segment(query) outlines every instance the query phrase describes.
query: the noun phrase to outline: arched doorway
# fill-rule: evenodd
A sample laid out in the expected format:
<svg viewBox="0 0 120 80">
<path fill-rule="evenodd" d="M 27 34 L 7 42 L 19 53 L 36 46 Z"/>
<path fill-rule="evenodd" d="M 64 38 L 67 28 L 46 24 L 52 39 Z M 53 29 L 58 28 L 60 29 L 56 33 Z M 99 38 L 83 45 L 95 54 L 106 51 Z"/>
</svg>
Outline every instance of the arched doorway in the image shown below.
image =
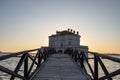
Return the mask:
<svg viewBox="0 0 120 80">
<path fill-rule="evenodd" d="M 64 52 L 62 50 L 58 50 L 58 53 L 62 54 L 60 53 Z"/>
</svg>

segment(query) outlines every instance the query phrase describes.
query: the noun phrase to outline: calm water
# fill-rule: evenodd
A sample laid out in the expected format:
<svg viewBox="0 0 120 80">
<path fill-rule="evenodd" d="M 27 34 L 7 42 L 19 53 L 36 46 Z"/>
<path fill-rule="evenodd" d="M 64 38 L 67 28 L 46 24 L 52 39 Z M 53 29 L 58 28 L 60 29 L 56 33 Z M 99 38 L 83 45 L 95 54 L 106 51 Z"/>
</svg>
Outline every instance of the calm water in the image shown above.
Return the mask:
<svg viewBox="0 0 120 80">
<path fill-rule="evenodd" d="M 13 57 L 11 58 L 6 60 L 0 61 L 0 65 L 5 66 L 5 67 L 11 69 L 9 70 L 14 70 L 14 69 L 19 61 L 20 58 L 16 57 L 18 58 L 14 57 Z M 109 72 L 111 72 L 116 70 L 120 68 L 120 63 L 112 62 L 111 60 L 103 59 L 102 60 L 107 68 Z M 7 74 L 0 71 L 0 80 L 9 80 L 10 76 Z M 103 70 L 102 72 L 101 67 L 99 67 L 99 75 L 100 73 L 99 77 L 100 76 L 104 75 Z M 113 77 L 113 80 L 120 80 L 120 75 L 116 75 L 118 76 Z M 23 71 L 23 65 L 18 73 L 24 75 L 22 73 Z M 93 59 L 90 59 L 89 61 L 93 67 Z M 120 58 L 120 56 L 113 56 L 119 58 Z M 17 80 L 21 80 L 19 79 L 14 79 Z M 0 56 L 2 55 L 4 54 L 0 54 Z M 31 62 L 30 61 L 30 63 L 31 63 Z M 87 66 L 86 65 L 86 67 L 87 67 Z M 89 70 L 88 71 L 89 73 Z"/>
<path fill-rule="evenodd" d="M 112 72 L 116 70 L 120 69 L 120 63 L 114 62 L 110 60 L 106 59 L 102 59 L 102 60 L 108 71 L 108 72 Z M 99 67 L 99 77 L 104 76 L 105 75 L 103 71 L 102 70 L 102 69 L 98 63 Z M 120 74 L 114 77 L 113 76 L 113 80 L 120 80 Z M 89 61 L 91 65 L 91 66 L 95 66 L 94 65 L 93 63 L 94 63 L 93 59 L 90 59 Z M 114 57 L 120 58 L 120 56 L 111 56 Z M 90 72 L 89 69 L 88 72 Z M 87 65 L 86 67 L 88 67 Z M 92 68 L 93 68 L 94 67 L 92 67 Z"/>
</svg>

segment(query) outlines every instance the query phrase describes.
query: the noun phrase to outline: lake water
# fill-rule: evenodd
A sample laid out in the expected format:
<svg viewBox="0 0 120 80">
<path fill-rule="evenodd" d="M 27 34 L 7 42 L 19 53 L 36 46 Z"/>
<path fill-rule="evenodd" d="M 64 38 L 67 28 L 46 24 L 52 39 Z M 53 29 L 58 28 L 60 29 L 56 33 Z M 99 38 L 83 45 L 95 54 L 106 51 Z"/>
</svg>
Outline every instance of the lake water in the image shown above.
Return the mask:
<svg viewBox="0 0 120 80">
<path fill-rule="evenodd" d="M 6 60 L 0 61 L 0 65 L 5 66 L 5 67 L 11 69 L 9 70 L 14 70 L 16 66 L 19 61 L 20 58 L 16 57 L 18 58 L 14 57 L 13 57 L 11 58 Z M 102 60 L 107 68 L 109 72 L 112 72 L 120 68 L 120 63 L 117 63 L 110 60 L 104 59 L 102 59 Z M 0 71 L 0 80 L 9 80 L 10 77 L 9 74 L 4 73 Z M 99 69 L 99 76 L 105 75 L 104 74 L 102 70 L 100 66 Z M 118 76 L 113 77 L 113 80 L 120 80 L 120 75 L 116 75 Z M 23 65 L 18 73 L 24 75 L 22 73 L 23 71 Z M 93 60 L 94 59 L 90 59 L 89 61 L 93 67 L 93 62 L 94 64 Z M 119 58 L 120 58 L 120 56 L 113 56 Z M 17 79 L 17 78 L 14 80 L 19 80 L 21 79 Z M 0 56 L 2 55 L 4 54 L 0 54 Z M 30 61 L 29 65 L 31 63 Z M 89 70 L 88 71 L 89 73 Z"/>
</svg>

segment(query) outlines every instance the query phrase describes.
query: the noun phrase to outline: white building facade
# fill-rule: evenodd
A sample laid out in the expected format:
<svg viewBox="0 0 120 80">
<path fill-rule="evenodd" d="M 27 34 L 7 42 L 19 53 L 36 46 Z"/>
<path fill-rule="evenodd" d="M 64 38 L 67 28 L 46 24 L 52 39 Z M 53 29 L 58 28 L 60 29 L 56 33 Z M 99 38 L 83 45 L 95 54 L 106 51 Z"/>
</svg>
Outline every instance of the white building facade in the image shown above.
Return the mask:
<svg viewBox="0 0 120 80">
<path fill-rule="evenodd" d="M 52 47 L 56 49 L 56 51 L 62 50 L 64 53 L 64 49 L 65 50 L 68 48 L 77 49 L 81 50 L 88 51 L 88 46 L 82 46 L 80 45 L 80 41 L 81 35 L 80 37 L 79 32 L 76 32 L 71 29 L 67 29 L 69 30 L 57 31 L 56 30 L 56 34 L 49 36 L 49 47 Z"/>
</svg>

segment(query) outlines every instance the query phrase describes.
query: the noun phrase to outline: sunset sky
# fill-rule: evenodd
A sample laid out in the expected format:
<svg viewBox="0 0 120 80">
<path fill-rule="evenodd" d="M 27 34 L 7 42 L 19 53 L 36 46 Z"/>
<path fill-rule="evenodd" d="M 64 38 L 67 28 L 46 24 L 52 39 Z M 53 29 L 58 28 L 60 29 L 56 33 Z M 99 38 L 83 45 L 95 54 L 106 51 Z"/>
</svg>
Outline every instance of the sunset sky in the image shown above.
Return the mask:
<svg viewBox="0 0 120 80">
<path fill-rule="evenodd" d="M 66 30 L 69 28 L 74 30 L 79 31 L 79 32 L 81 36 L 81 45 L 85 45 L 89 46 L 89 51 L 108 53 L 120 53 L 120 0 L 0 0 L 0 51 L 7 52 L 17 52 L 23 50 L 38 48 L 42 46 L 48 46 L 48 38 L 51 34 L 55 34 L 56 30 Z"/>
</svg>

